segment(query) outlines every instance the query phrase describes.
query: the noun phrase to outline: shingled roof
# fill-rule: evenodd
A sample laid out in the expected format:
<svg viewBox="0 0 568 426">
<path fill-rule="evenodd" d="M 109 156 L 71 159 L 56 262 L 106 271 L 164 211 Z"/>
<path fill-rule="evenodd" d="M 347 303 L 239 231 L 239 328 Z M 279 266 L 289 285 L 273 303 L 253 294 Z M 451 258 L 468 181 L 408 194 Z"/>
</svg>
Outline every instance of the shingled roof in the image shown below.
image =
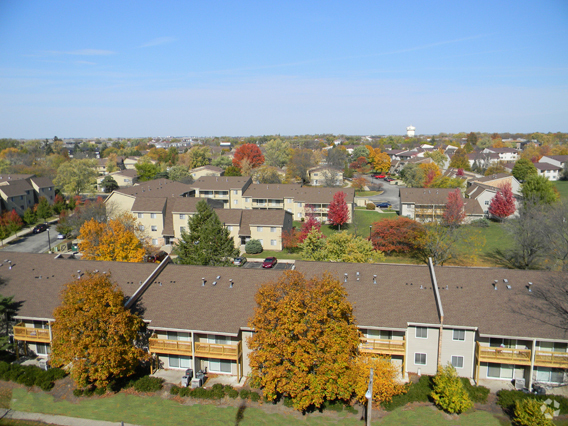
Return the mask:
<svg viewBox="0 0 568 426">
<path fill-rule="evenodd" d="M 166 179 L 158 179 L 149 181 L 138 184 L 131 187 L 117 189 L 114 192 L 132 196 L 155 197 L 180 197 L 189 192 L 193 191 L 193 188 L 189 185 L 178 182 L 176 182 Z"/>
<path fill-rule="evenodd" d="M 448 201 L 448 194 L 456 189 L 444 188 L 400 188 L 400 195 L 401 203 L 412 203 L 422 205 L 426 204 L 435 205 L 446 205 Z"/>
</svg>

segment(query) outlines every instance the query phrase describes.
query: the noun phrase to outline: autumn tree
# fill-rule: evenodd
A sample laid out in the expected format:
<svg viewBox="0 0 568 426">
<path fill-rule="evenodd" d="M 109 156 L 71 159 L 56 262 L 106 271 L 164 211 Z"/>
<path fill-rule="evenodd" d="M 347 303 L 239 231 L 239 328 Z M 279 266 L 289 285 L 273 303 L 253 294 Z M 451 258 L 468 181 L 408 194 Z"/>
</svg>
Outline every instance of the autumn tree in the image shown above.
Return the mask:
<svg viewBox="0 0 568 426">
<path fill-rule="evenodd" d="M 359 332 L 353 318 L 353 308 L 341 283 L 328 274 L 308 279 L 298 271 L 286 271 L 277 281 L 264 284 L 259 289 L 255 298 L 258 307 L 247 325 L 256 332 L 248 340 L 251 377 L 254 386 L 260 386 L 266 399 L 270 401 L 282 396 L 291 398 L 293 406 L 302 412 L 312 406 L 319 407 L 327 400 L 350 400 L 353 390 L 351 371 L 352 360 L 356 356 L 359 343 Z"/>
<path fill-rule="evenodd" d="M 221 223 L 218 216 L 205 200 L 200 200 L 197 205 L 197 213 L 188 219 L 188 226 L 189 232 L 182 232 L 181 237 L 174 247 L 174 253 L 178 255 L 177 262 L 181 264 L 223 266 L 227 266 L 231 264 L 233 258 L 239 256 L 239 249 L 235 248 L 234 238 L 230 236 L 230 231 Z"/>
<path fill-rule="evenodd" d="M 443 220 L 445 225 L 451 227 L 456 227 L 462 224 L 465 218 L 464 202 L 460 190 L 456 189 L 448 194 L 448 199 L 445 210 L 443 216 Z"/>
<path fill-rule="evenodd" d="M 3 214 L 2 221 L 7 230 L 10 235 L 17 233 L 23 226 L 23 222 L 21 218 L 13 208 L 12 210 Z"/>
<path fill-rule="evenodd" d="M 467 143 L 469 143 L 473 146 L 476 146 L 478 141 L 478 137 L 477 136 L 474 132 L 470 132 L 467 136 Z"/>
<path fill-rule="evenodd" d="M 443 169 L 445 164 L 448 159 L 448 158 L 444 153 L 439 150 L 435 150 L 433 151 L 424 153 L 424 157 L 427 158 L 431 158 L 434 163 L 441 169 Z"/>
<path fill-rule="evenodd" d="M 402 216 L 395 219 L 386 219 L 373 223 L 371 237 L 371 241 L 375 249 L 387 254 L 396 253 L 406 253 L 413 252 L 418 249 L 417 243 L 420 238 L 425 232 L 423 226 L 419 223 L 411 219 Z"/>
<path fill-rule="evenodd" d="M 424 176 L 423 187 L 429 187 L 434 180 L 441 175 L 439 167 L 433 162 L 429 163 L 423 163 L 418 166 L 422 171 Z"/>
<path fill-rule="evenodd" d="M 449 413 L 460 413 L 465 411 L 474 406 L 469 397 L 469 395 L 455 369 L 449 362 L 445 367 L 439 366 L 437 373 L 433 380 L 434 384 L 431 396 L 437 406 Z"/>
<path fill-rule="evenodd" d="M 252 168 L 256 168 L 261 166 L 265 161 L 264 157 L 259 147 L 255 144 L 243 144 L 236 148 L 233 158 L 233 166 L 237 167 L 242 170 L 242 162 L 245 158 L 249 163 Z"/>
<path fill-rule="evenodd" d="M 328 220 L 332 226 L 335 226 L 339 228 L 343 225 L 348 222 L 349 218 L 349 209 L 345 199 L 346 194 L 342 191 L 337 191 L 334 195 L 332 200 L 328 208 Z"/>
<path fill-rule="evenodd" d="M 188 170 L 187 166 L 181 165 L 176 165 L 168 168 L 168 179 L 179 182 L 186 183 L 193 183 L 193 178 Z"/>
<path fill-rule="evenodd" d="M 116 283 L 112 282 L 110 274 L 92 273 L 87 273 L 66 285 L 61 295 L 61 304 L 53 313 L 55 321 L 52 327 L 53 338 L 52 343 L 51 364 L 55 366 L 71 365 L 71 375 L 78 387 L 93 385 L 104 388 L 113 380 L 133 374 L 140 361 L 145 358 L 145 351 L 134 345 L 139 337 L 139 331 L 143 325 L 142 320 L 124 307 L 125 296 Z"/>
<path fill-rule="evenodd" d="M 489 176 L 498 174 L 503 173 L 508 173 L 508 170 L 504 167 L 504 163 L 500 160 L 499 162 L 491 164 L 486 170 L 484 174 L 485 176 Z"/>
<path fill-rule="evenodd" d="M 315 161 L 313 151 L 308 149 L 294 149 L 288 164 L 286 176 L 288 181 L 301 180 L 305 183 L 309 182 L 308 170 L 315 166 Z"/>
<path fill-rule="evenodd" d="M 372 243 L 366 238 L 359 236 L 355 236 L 345 231 L 335 233 L 325 239 L 321 233 L 315 229 L 311 231 L 300 245 L 302 252 L 302 258 L 306 260 L 339 262 L 362 263 L 372 263 L 384 260 L 384 256 L 381 252 L 374 249 Z"/>
<path fill-rule="evenodd" d="M 242 176 L 241 172 L 239 168 L 234 166 L 230 166 L 226 168 L 225 171 L 224 175 L 227 176 Z"/>
<path fill-rule="evenodd" d="M 265 151 L 265 161 L 268 166 L 276 167 L 281 168 L 285 166 L 288 162 L 291 155 L 291 151 L 289 142 L 285 140 L 284 141 L 279 138 L 275 139 L 272 139 L 264 145 Z"/>
<path fill-rule="evenodd" d="M 347 160 L 348 155 L 345 147 L 337 146 L 327 151 L 327 164 L 332 167 L 340 169 L 344 167 Z"/>
<path fill-rule="evenodd" d="M 514 195 L 512 191 L 512 187 L 510 182 L 505 182 L 498 190 L 496 194 L 491 201 L 488 210 L 489 213 L 500 220 L 502 220 L 510 216 L 515 213 L 516 209 L 515 200 Z"/>
<path fill-rule="evenodd" d="M 271 166 L 263 165 L 255 170 L 253 174 L 254 180 L 261 184 L 278 184 L 282 183 L 281 177 L 279 172 L 277 168 Z"/>
<path fill-rule="evenodd" d="M 111 212 L 114 206 L 105 204 L 100 196 L 93 202 L 89 200 L 82 204 L 74 198 L 69 199 L 69 207 L 73 210 L 72 214 L 68 214 L 65 210 L 60 213 L 60 219 L 57 228 L 58 232 L 66 235 L 71 234 L 74 236 L 78 236 L 81 228 L 84 223 L 92 219 L 101 223 L 106 223 Z"/>
<path fill-rule="evenodd" d="M 186 166 L 190 169 L 192 169 L 210 164 L 211 152 L 209 146 L 194 146 L 186 153 L 181 155 L 178 161 L 179 164 Z"/>
<path fill-rule="evenodd" d="M 355 191 L 363 191 L 367 185 L 367 182 L 365 178 L 363 177 L 357 177 L 359 178 L 355 178 L 352 180 L 351 187 L 355 189 Z"/>
<path fill-rule="evenodd" d="M 529 176 L 534 176 L 538 175 L 538 171 L 534 165 L 529 159 L 522 158 L 517 161 L 513 167 L 512 171 L 512 175 L 518 180 L 522 182 L 529 178 Z"/>
<path fill-rule="evenodd" d="M 319 232 L 321 229 L 321 222 L 316 219 L 308 210 L 306 213 L 306 219 L 302 225 L 302 228 L 298 237 L 299 243 L 303 242 L 306 237 L 310 231 L 314 228 Z"/>
<path fill-rule="evenodd" d="M 407 187 L 423 187 L 424 179 L 425 178 L 423 169 L 420 168 L 418 164 L 412 163 L 408 163 L 401 171 L 401 177 L 403 181 Z"/>
<path fill-rule="evenodd" d="M 297 228 L 293 228 L 282 232 L 282 247 L 288 251 L 288 253 L 292 253 L 298 246 L 299 242 L 299 232 L 295 229 Z"/>
<path fill-rule="evenodd" d="M 362 404 L 367 403 L 366 393 L 368 389 L 368 383 L 371 367 L 373 370 L 373 378 L 372 401 L 378 404 L 391 401 L 393 396 L 406 393 L 407 387 L 398 381 L 397 377 L 399 372 L 395 364 L 391 363 L 389 358 L 384 358 L 380 357 L 376 358 L 360 355 L 354 359 L 351 373 L 353 378 L 355 399 Z"/>
<path fill-rule="evenodd" d="M 374 149 L 369 146 L 365 146 L 369 151 L 369 155 L 368 160 L 372 165 L 373 169 L 377 172 L 386 173 L 390 170 L 391 164 L 391 160 L 388 154 L 384 153 L 378 148 Z"/>
<path fill-rule="evenodd" d="M 116 218 L 108 221 L 108 223 L 102 223 L 92 219 L 84 223 L 81 227 L 78 239 L 80 240 L 79 249 L 82 253 L 84 259 L 89 260 L 121 261 L 126 262 L 142 262 L 146 251 L 135 231 L 137 225 L 133 216 L 127 213 L 124 213 Z"/>
<path fill-rule="evenodd" d="M 53 181 L 56 186 L 62 189 L 64 193 L 75 195 L 87 192 L 93 192 L 97 174 L 94 160 L 84 159 L 80 160 L 72 160 L 61 164 L 57 170 L 57 175 Z"/>
<path fill-rule="evenodd" d="M 458 169 L 461 168 L 465 170 L 471 170 L 468 156 L 466 151 L 462 148 L 458 148 L 452 157 L 450 163 L 449 167 Z"/>
</svg>

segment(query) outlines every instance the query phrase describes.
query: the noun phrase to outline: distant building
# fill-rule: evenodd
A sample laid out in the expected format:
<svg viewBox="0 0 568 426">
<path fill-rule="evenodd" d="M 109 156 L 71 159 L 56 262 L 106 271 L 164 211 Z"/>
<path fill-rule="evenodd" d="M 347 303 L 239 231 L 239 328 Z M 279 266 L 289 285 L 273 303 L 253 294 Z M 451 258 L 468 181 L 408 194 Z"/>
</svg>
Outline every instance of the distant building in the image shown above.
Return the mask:
<svg viewBox="0 0 568 426">
<path fill-rule="evenodd" d="M 406 128 L 407 132 L 407 136 L 410 137 L 414 137 L 415 135 L 415 127 L 411 125 Z"/>
</svg>

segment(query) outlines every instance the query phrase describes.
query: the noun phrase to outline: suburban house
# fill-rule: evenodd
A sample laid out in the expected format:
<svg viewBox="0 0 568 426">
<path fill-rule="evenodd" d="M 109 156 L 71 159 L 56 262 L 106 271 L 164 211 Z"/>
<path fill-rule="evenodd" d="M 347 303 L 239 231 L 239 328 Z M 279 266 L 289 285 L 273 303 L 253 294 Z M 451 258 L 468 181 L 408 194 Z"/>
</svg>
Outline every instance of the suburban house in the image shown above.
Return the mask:
<svg viewBox="0 0 568 426">
<path fill-rule="evenodd" d="M 401 206 L 400 215 L 423 223 L 443 220 L 443 216 L 445 212 L 449 194 L 456 190 L 449 188 L 400 188 L 399 193 Z M 483 217 L 483 211 L 477 202 L 471 202 L 464 198 L 465 221 L 469 222 Z M 460 190 L 460 198 L 463 197 Z"/>
<path fill-rule="evenodd" d="M 190 175 L 195 179 L 198 179 L 204 176 L 221 176 L 224 174 L 224 170 L 222 168 L 210 165 L 206 165 L 189 170 Z"/>
<path fill-rule="evenodd" d="M 102 190 L 101 185 L 102 182 L 106 176 L 111 176 L 117 183 L 120 188 L 125 188 L 130 187 L 136 184 L 138 180 L 138 174 L 136 169 L 126 169 L 107 174 L 105 176 L 101 176 L 97 177 L 97 188 L 99 191 Z"/>
<path fill-rule="evenodd" d="M 502 148 L 498 148 L 488 147 L 483 150 L 482 153 L 493 153 L 498 155 L 500 161 L 509 162 L 516 162 L 519 158 L 519 153 L 517 149 L 504 147 Z"/>
<path fill-rule="evenodd" d="M 96 165 L 97 171 L 99 175 L 106 175 L 109 173 L 107 169 L 109 158 L 98 158 L 96 161 Z M 114 165 L 116 169 L 121 170 L 125 169 L 124 161 L 124 157 L 117 157 Z"/>
<path fill-rule="evenodd" d="M 497 188 L 507 183 L 511 185 L 514 196 L 521 196 L 521 185 L 517 179 L 513 176 L 507 173 L 500 173 L 470 180 L 467 185 L 472 185 L 476 183 L 480 183 L 485 185 L 492 186 Z"/>
<path fill-rule="evenodd" d="M 486 169 L 492 165 L 497 164 L 500 160 L 499 154 L 490 152 L 485 152 L 485 150 L 480 152 L 475 152 L 467 154 L 470 167 L 477 167 L 482 169 Z"/>
<path fill-rule="evenodd" d="M 311 186 L 343 186 L 343 172 L 344 171 L 325 166 L 319 166 L 308 170 L 308 174 Z"/>
<path fill-rule="evenodd" d="M 546 162 L 536 162 L 538 163 L 533 163 L 537 170 L 539 176 L 545 177 L 547 179 L 551 181 L 556 181 L 560 179 L 562 168 L 556 165 Z"/>
<path fill-rule="evenodd" d="M 139 161 L 142 157 L 127 157 L 123 159 L 123 162 L 124 168 L 129 169 L 135 169 L 135 166 Z M 147 160 L 153 164 L 156 164 L 157 162 L 156 160 L 148 159 Z"/>
<path fill-rule="evenodd" d="M 327 273 L 342 283 L 354 308 L 354 313 L 360 333 L 360 352 L 375 356 L 388 355 L 399 368 L 403 378 L 407 379 L 408 373 L 434 375 L 439 365 L 453 364 L 459 376 L 476 380 L 494 380 L 530 388 L 534 384 L 558 385 L 567 383 L 568 353 L 568 338 L 561 318 L 549 314 L 549 308 L 539 294 L 546 293 L 567 279 L 563 276 L 546 271 L 513 270 L 492 268 L 438 267 L 427 265 L 362 264 L 296 261 L 295 269 L 309 278 Z M 250 372 L 247 338 L 255 332 L 248 327 L 248 320 L 254 314 L 256 290 L 265 282 L 278 280 L 283 271 L 269 270 L 178 265 L 171 264 L 169 257 L 159 264 L 94 261 L 80 260 L 64 255 L 8 253 L 0 270 L 0 279 L 6 283 L 2 293 L 13 296 L 18 307 L 14 316 L 13 336 L 22 351 L 47 359 L 50 353 L 53 312 L 60 302 L 60 292 L 65 284 L 92 271 L 109 273 L 127 297 L 126 307 L 142 314 L 147 329 L 148 347 L 155 367 L 169 369 L 207 369 L 210 373 L 235 376 L 239 379 Z"/>
<path fill-rule="evenodd" d="M 55 197 L 55 188 L 51 179 L 28 174 L 5 174 L 0 176 L 0 191 L 1 207 L 2 211 L 8 211 L 15 210 L 21 217 L 27 208 L 33 208 L 34 204 L 39 202 L 40 197 L 44 197 L 52 205 Z"/>
<path fill-rule="evenodd" d="M 557 166 L 563 169 L 568 161 L 568 155 L 547 155 L 549 156 L 544 156 L 538 161 L 541 163 L 548 163 Z"/>
<path fill-rule="evenodd" d="M 415 156 L 413 157 L 404 157 L 399 160 L 391 161 L 391 165 L 390 172 L 392 174 L 399 174 L 404 167 L 409 164 L 418 164 L 416 165 L 422 164 L 433 163 L 432 159 L 428 157 L 423 157 Z"/>
</svg>

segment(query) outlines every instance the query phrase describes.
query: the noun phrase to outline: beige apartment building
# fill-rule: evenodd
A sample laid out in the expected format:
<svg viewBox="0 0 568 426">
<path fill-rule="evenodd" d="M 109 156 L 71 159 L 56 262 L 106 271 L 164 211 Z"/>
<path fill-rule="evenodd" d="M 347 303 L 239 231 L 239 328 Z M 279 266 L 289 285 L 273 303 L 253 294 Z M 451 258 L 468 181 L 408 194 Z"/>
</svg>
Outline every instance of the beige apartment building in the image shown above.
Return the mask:
<svg viewBox="0 0 568 426">
<path fill-rule="evenodd" d="M 51 179 L 44 177 L 37 177 L 27 174 L 6 174 L 0 176 L 0 194 L 2 211 L 8 211 L 15 210 L 21 217 L 27 208 L 32 208 L 42 196 L 52 205 L 55 197 L 55 188 Z"/>
</svg>

